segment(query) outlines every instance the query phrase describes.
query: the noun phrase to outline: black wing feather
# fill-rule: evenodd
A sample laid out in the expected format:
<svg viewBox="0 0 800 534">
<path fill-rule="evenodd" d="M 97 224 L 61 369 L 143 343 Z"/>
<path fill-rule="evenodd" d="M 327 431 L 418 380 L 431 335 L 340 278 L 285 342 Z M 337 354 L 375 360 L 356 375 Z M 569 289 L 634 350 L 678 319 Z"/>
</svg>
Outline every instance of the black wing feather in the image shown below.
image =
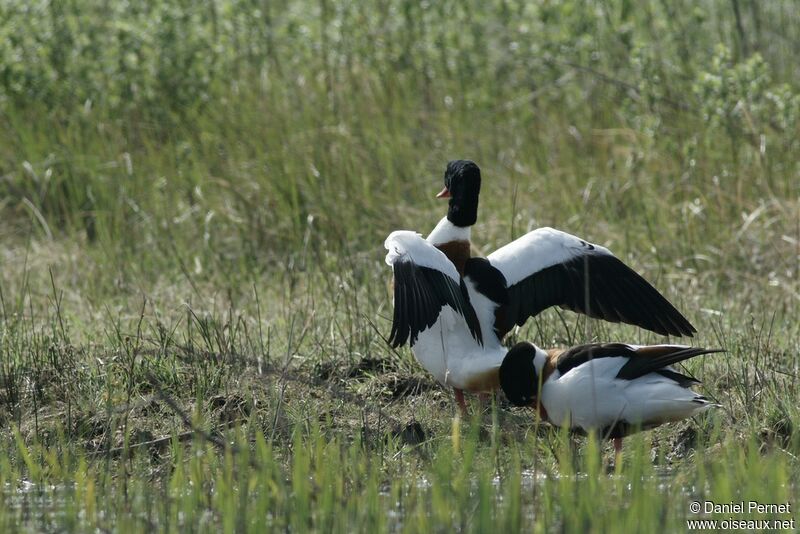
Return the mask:
<svg viewBox="0 0 800 534">
<path fill-rule="evenodd" d="M 676 350 L 654 357 L 635 357 L 630 359 L 618 372 L 617 377 L 621 379 L 632 380 L 652 372 L 661 372 L 662 375 L 665 368 L 674 364 L 700 355 L 723 352 L 723 349 L 710 349 L 695 347 L 675 347 Z"/>
<path fill-rule="evenodd" d="M 394 283 L 394 311 L 392 327 L 389 339 L 390 345 L 395 348 L 408 342 L 412 346 L 417 340 L 419 333 L 432 326 L 436 321 L 443 307 L 447 304 L 464 317 L 471 334 L 482 345 L 481 329 L 475 312 L 471 305 L 463 279 L 458 283 L 444 273 L 432 268 L 419 266 L 406 257 L 393 263 Z"/>
<path fill-rule="evenodd" d="M 697 331 L 684 316 L 646 280 L 614 256 L 593 251 L 562 263 L 545 268 L 508 287 L 508 296 L 503 323 L 496 326 L 503 334 L 549 307 L 557 305 L 598 319 L 635 325 L 663 335 L 690 336 Z"/>
<path fill-rule="evenodd" d="M 671 369 L 661 369 L 654 372 L 661 375 L 678 383 L 681 387 L 688 388 L 692 386 L 701 384 L 701 382 L 695 378 L 678 372 Z"/>
<path fill-rule="evenodd" d="M 686 376 L 667 367 L 671 365 L 700 355 L 723 352 L 723 349 L 711 349 L 670 345 L 659 345 L 640 347 L 635 347 L 620 343 L 591 343 L 572 347 L 560 355 L 556 364 L 556 368 L 562 376 L 572 369 L 593 359 L 608 357 L 625 357 L 630 360 L 618 371 L 616 378 L 628 380 L 632 380 L 653 372 L 674 380 L 684 387 L 699 383 L 695 378 Z"/>
</svg>

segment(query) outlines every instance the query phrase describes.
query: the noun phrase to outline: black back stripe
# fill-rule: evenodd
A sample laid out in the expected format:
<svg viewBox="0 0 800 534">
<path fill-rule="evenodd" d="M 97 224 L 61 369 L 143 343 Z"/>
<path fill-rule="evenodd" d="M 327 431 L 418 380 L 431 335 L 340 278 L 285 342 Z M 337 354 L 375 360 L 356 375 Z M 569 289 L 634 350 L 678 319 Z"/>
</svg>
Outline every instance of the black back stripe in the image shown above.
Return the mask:
<svg viewBox="0 0 800 534">
<path fill-rule="evenodd" d="M 701 382 L 695 378 L 678 372 L 671 369 L 660 369 L 655 372 L 678 383 L 682 387 L 687 388 L 691 386 L 701 384 Z"/>
<path fill-rule="evenodd" d="M 608 357 L 626 357 L 630 358 L 635 356 L 635 350 L 628 345 L 617 343 L 592 343 L 588 344 L 580 345 L 571 348 L 560 356 L 556 365 L 556 368 L 562 376 L 571 370 L 593 359 Z"/>
<path fill-rule="evenodd" d="M 498 304 L 503 304 L 508 302 L 508 298 L 507 283 L 504 275 L 485 258 L 473 257 L 468 259 L 465 265 L 465 272 L 464 277 L 472 282 L 475 286 L 476 291 Z"/>
</svg>

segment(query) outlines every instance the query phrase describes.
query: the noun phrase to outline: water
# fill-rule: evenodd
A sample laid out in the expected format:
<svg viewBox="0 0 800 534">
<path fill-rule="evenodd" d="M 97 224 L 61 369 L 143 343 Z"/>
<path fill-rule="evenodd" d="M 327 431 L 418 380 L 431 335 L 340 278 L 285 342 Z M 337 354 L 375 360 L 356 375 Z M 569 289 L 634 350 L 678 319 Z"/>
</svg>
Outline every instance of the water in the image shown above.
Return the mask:
<svg viewBox="0 0 800 534">
<path fill-rule="evenodd" d="M 74 498 L 74 485 L 41 485 L 26 479 L 21 479 L 16 484 L 6 483 L 3 488 L 2 500 L 7 512 L 18 517 L 18 524 L 26 524 L 46 530 L 59 530 L 63 528 L 67 507 Z"/>
</svg>

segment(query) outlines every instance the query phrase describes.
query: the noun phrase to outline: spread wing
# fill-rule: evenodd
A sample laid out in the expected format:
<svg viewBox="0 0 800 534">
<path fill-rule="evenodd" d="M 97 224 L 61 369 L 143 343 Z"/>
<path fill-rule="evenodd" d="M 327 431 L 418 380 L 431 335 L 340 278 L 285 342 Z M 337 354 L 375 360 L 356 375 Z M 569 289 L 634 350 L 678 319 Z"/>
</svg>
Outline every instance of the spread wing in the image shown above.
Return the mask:
<svg viewBox="0 0 800 534">
<path fill-rule="evenodd" d="M 508 302 L 498 310 L 495 328 L 501 337 L 517 325 L 522 325 L 526 320 L 547 308 L 555 305 L 596 318 L 635 325 L 663 335 L 690 336 L 697 331 L 682 314 L 648 282 L 604 247 L 592 244 L 572 235 L 550 228 L 540 228 L 527 234 L 492 253 L 488 258 L 492 265 L 502 272 L 508 282 Z"/>
<path fill-rule="evenodd" d="M 473 309 L 464 283 L 455 267 L 445 254 L 427 242 L 418 233 L 407 231 L 396 231 L 389 235 L 384 244 L 387 250 L 386 263 L 392 267 L 394 275 L 394 316 L 389 341 L 392 347 L 398 347 L 407 342 L 414 345 L 420 332 L 432 326 L 438 318 L 444 306 L 449 306 L 464 318 L 471 334 L 478 343 L 482 343 L 481 329 L 476 315 Z"/>
</svg>

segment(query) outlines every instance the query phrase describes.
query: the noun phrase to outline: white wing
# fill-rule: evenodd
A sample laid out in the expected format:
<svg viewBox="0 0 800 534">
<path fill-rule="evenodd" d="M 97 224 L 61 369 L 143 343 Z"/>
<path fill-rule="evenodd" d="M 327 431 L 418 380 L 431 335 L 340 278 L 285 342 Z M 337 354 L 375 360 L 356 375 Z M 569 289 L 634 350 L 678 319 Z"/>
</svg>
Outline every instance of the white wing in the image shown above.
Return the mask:
<svg viewBox="0 0 800 534">
<path fill-rule="evenodd" d="M 491 253 L 488 257 L 489 261 L 504 274 L 510 287 L 531 275 L 553 265 L 564 263 L 586 254 L 614 256 L 607 248 L 589 243 L 571 234 L 548 227 L 544 227 L 532 231 Z"/>
<path fill-rule="evenodd" d="M 423 239 L 417 232 L 401 230 L 392 232 L 385 240 L 384 246 L 388 251 L 385 260 L 388 266 L 392 266 L 401 259 L 409 259 L 419 266 L 434 269 L 448 276 L 456 283 L 460 283 L 460 276 L 456 268 L 443 252 Z"/>
</svg>

